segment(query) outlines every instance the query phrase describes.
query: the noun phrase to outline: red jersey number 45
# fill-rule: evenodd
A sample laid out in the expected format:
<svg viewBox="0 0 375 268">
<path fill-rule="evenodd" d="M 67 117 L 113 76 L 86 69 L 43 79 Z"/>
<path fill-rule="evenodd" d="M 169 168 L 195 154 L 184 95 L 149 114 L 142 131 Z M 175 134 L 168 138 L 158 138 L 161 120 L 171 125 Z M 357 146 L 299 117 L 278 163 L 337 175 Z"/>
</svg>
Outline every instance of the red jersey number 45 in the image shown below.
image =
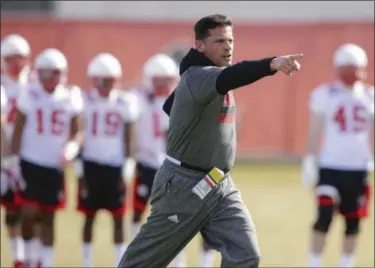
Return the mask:
<svg viewBox="0 0 375 268">
<path fill-rule="evenodd" d="M 343 106 L 339 106 L 335 113 L 334 120 L 335 122 L 338 126 L 341 132 L 360 132 L 366 130 L 367 126 L 366 111 L 365 107 L 364 107 L 360 105 L 357 105 L 348 107 Z"/>
</svg>

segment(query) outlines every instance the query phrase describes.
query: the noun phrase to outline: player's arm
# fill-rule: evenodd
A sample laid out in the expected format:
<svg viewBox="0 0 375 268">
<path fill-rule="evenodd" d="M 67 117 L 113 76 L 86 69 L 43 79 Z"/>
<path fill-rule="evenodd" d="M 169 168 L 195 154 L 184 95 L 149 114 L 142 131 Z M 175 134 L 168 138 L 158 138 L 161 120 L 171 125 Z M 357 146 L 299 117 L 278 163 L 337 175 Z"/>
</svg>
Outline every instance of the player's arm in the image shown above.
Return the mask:
<svg viewBox="0 0 375 268">
<path fill-rule="evenodd" d="M 6 144 L 7 144 L 5 132 L 6 114 L 7 105 L 8 103 L 4 88 L 1 85 L 1 113 L 0 118 L 1 126 L 1 156 L 5 156 L 8 152 L 7 153 L 7 148 Z"/>
<path fill-rule="evenodd" d="M 5 156 L 8 152 L 7 151 L 6 143 L 7 144 L 4 128 L 5 128 L 5 121 L 6 119 L 3 113 L 1 115 L 1 146 L 1 156 Z"/>
<path fill-rule="evenodd" d="M 23 112 L 18 109 L 17 108 L 14 124 L 14 128 L 11 145 L 11 150 L 13 154 L 18 155 L 19 155 L 21 144 L 21 140 L 23 133 L 24 128 L 26 121 L 26 116 Z"/>
<path fill-rule="evenodd" d="M 158 121 L 159 119 L 158 125 L 160 129 L 160 134 L 166 141 L 168 136 L 169 122 L 169 118 L 167 114 L 163 113 L 164 107 L 164 103 L 165 103 L 162 99 L 160 100 L 156 99 L 155 102 L 156 105 L 158 109 Z"/>
<path fill-rule="evenodd" d="M 322 131 L 324 120 L 324 115 L 313 111 L 310 112 L 310 113 L 308 130 L 306 155 L 310 155 L 315 157 L 318 153 L 319 143 Z"/>
<path fill-rule="evenodd" d="M 139 101 L 134 94 L 126 94 L 126 104 L 127 102 L 126 108 L 124 112 L 124 119 L 125 123 L 124 128 L 124 149 L 125 161 L 123 169 L 123 173 L 124 177 L 127 181 L 131 180 L 134 175 L 135 171 L 136 162 L 135 161 L 135 153 L 137 141 L 136 140 L 136 122 L 139 117 Z"/>
<path fill-rule="evenodd" d="M 125 162 L 123 168 L 123 176 L 126 181 L 131 181 L 134 176 L 136 164 L 135 159 L 136 135 L 136 123 L 134 122 L 126 122 L 124 128 L 124 148 Z"/>
<path fill-rule="evenodd" d="M 325 112 L 327 108 L 328 95 L 326 86 L 321 86 L 314 90 L 311 94 L 309 102 L 309 109 L 310 113 L 307 140 L 307 150 L 306 154 L 316 156 L 318 152 L 319 147 L 319 143 L 322 131 L 324 124 Z"/>
<path fill-rule="evenodd" d="M 317 162 L 316 160 L 319 148 L 320 139 L 323 127 L 324 127 L 324 114 L 327 107 L 327 103 L 326 89 L 323 87 L 316 89 L 311 94 L 309 107 L 310 111 L 308 131 L 307 138 L 307 147 L 305 156 L 302 163 L 302 180 L 304 185 L 308 187 L 313 186 L 317 179 Z"/>
<path fill-rule="evenodd" d="M 1 185 L 1 190 L 0 188 L 1 195 L 5 194 L 9 188 L 8 187 L 8 182 L 7 178 L 3 173 L 3 168 L 5 167 L 4 163 L 4 159 L 6 159 L 6 155 L 8 154 L 8 150 L 6 136 L 5 131 L 7 100 L 6 95 L 5 95 L 3 87 L 1 87 L 1 113 L 0 118 L 1 126 L 0 124 L 1 130 L 1 138 L 0 136 L 1 144 L 1 173 L 0 177 Z"/>
<path fill-rule="evenodd" d="M 375 108 L 373 103 L 370 111 L 371 111 L 370 131 L 370 144 L 372 152 L 372 156 L 368 167 L 369 171 L 374 171 L 374 170 L 375 162 L 374 164 L 375 158 L 375 153 L 374 149 L 375 143 L 375 121 L 374 123 L 375 117 Z M 373 101 L 374 99 L 374 90 L 373 86 L 371 91 L 372 99 Z"/>
<path fill-rule="evenodd" d="M 136 140 L 136 123 L 134 122 L 126 122 L 124 126 L 124 155 L 128 158 L 134 158 L 135 154 Z"/>
<path fill-rule="evenodd" d="M 374 162 L 375 160 L 375 154 L 374 150 L 375 142 L 375 121 L 374 123 L 375 118 L 373 114 L 371 119 L 370 140 L 370 144 L 372 152 L 370 161 L 368 165 L 368 170 L 372 172 L 374 171 L 375 167 L 374 168 L 375 164 Z"/>
<path fill-rule="evenodd" d="M 63 160 L 65 163 L 73 161 L 79 154 L 80 148 L 83 142 L 83 125 L 82 121 L 83 103 L 83 99 L 81 94 L 81 90 L 77 86 L 77 88 L 72 89 L 72 109 L 73 115 L 70 121 L 69 135 L 68 140 L 63 150 Z"/>
<path fill-rule="evenodd" d="M 67 163 L 73 160 L 78 156 L 79 152 L 83 139 L 83 130 L 82 123 L 81 114 L 80 114 L 73 116 L 70 123 L 70 129 L 69 138 L 65 146 L 64 151 L 64 159 Z"/>
<path fill-rule="evenodd" d="M 168 137 L 169 121 L 169 117 L 165 114 L 161 112 L 160 113 L 160 122 L 159 122 L 161 134 L 162 136 L 165 140 L 166 141 Z"/>
<path fill-rule="evenodd" d="M 15 117 L 13 134 L 11 144 L 11 148 L 12 154 L 19 155 L 21 146 L 21 140 L 23 135 L 24 127 L 26 123 L 27 119 L 27 115 L 29 111 L 30 111 L 32 106 L 32 102 L 29 97 L 29 90 L 25 89 L 22 89 L 19 94 L 19 97 L 17 98 L 16 107 L 16 113 Z"/>
</svg>

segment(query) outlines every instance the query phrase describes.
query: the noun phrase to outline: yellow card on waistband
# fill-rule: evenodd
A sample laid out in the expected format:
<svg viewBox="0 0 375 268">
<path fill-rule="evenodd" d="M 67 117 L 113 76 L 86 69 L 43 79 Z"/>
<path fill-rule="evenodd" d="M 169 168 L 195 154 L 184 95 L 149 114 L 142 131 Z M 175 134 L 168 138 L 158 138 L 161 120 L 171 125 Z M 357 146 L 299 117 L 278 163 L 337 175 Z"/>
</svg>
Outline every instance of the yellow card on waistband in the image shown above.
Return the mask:
<svg viewBox="0 0 375 268">
<path fill-rule="evenodd" d="M 224 178 L 224 172 L 219 169 L 215 167 L 213 169 L 212 168 L 208 174 L 217 184 L 221 182 L 220 181 Z"/>
</svg>

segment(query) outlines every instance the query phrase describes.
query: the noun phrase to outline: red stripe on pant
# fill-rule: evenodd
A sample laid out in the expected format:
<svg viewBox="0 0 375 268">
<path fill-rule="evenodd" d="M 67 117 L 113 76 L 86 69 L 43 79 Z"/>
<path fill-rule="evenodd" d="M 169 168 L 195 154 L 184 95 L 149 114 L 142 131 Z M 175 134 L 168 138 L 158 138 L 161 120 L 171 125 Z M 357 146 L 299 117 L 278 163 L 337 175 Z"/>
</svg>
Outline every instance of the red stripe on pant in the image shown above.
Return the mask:
<svg viewBox="0 0 375 268">
<path fill-rule="evenodd" d="M 334 205 L 334 201 L 331 197 L 327 196 L 319 196 L 318 199 L 319 205 L 322 206 L 332 206 Z"/>
<path fill-rule="evenodd" d="M 147 203 L 146 203 L 142 200 L 139 199 L 137 193 L 137 189 L 140 182 L 139 177 L 137 176 L 134 181 L 133 190 L 133 210 L 141 213 L 145 212 L 145 211 L 147 208 Z"/>
<path fill-rule="evenodd" d="M 66 206 L 66 189 L 65 176 L 63 179 L 63 183 L 61 191 L 60 201 L 58 204 L 54 205 L 45 205 L 41 203 L 37 200 L 33 200 L 22 197 L 22 193 L 21 192 L 16 194 L 15 197 L 15 204 L 18 206 L 28 206 L 26 205 L 34 206 L 38 207 L 41 211 L 46 212 L 54 212 L 58 210 L 64 209 Z"/>
<path fill-rule="evenodd" d="M 347 218 L 353 218 L 357 219 L 366 218 L 368 215 L 368 208 L 370 203 L 371 195 L 371 189 L 369 185 L 365 185 L 363 190 L 363 194 L 362 196 L 363 200 L 361 200 L 362 204 L 361 205 L 356 211 L 348 213 L 343 213 L 343 215 Z"/>
</svg>

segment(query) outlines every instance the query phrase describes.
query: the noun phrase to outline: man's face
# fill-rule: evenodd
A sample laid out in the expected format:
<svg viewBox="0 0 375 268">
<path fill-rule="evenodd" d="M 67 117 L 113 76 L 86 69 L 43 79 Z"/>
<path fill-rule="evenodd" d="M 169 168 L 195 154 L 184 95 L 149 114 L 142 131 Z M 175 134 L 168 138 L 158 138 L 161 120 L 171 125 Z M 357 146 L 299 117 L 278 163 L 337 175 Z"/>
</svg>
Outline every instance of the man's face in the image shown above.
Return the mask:
<svg viewBox="0 0 375 268">
<path fill-rule="evenodd" d="M 171 93 L 177 85 L 177 77 L 173 76 L 158 76 L 152 78 L 153 90 L 153 91 L 156 96 L 167 96 L 171 94 Z"/>
<path fill-rule="evenodd" d="M 340 80 L 345 84 L 351 86 L 356 82 L 358 81 L 362 81 L 366 79 L 366 72 L 365 68 L 360 68 L 355 66 L 349 65 L 347 66 L 341 66 L 337 68 L 337 73 Z"/>
<path fill-rule="evenodd" d="M 118 81 L 116 78 L 112 77 L 93 77 L 92 79 L 92 83 L 94 87 L 94 88 L 98 89 L 99 93 L 103 96 L 108 96 L 108 95 L 111 91 L 113 89 L 116 87 Z"/>
<path fill-rule="evenodd" d="M 29 63 L 29 58 L 21 55 L 11 55 L 13 56 L 4 57 L 4 62 L 6 66 L 6 72 L 15 77 L 19 76 L 24 69 Z"/>
<path fill-rule="evenodd" d="M 210 59 L 216 65 L 220 67 L 223 66 L 228 66 L 232 64 L 233 46 L 234 41 L 233 34 L 231 26 L 227 26 L 223 27 L 218 27 L 214 29 L 209 30 L 209 34 L 204 40 L 200 41 L 196 41 L 196 49 L 200 52 L 204 53 L 206 57 Z"/>
<path fill-rule="evenodd" d="M 38 77 L 40 82 L 43 86 L 44 89 L 49 92 L 53 92 L 59 84 L 63 84 L 66 78 L 66 72 L 61 70 L 45 69 L 42 69 L 38 70 Z"/>
</svg>

